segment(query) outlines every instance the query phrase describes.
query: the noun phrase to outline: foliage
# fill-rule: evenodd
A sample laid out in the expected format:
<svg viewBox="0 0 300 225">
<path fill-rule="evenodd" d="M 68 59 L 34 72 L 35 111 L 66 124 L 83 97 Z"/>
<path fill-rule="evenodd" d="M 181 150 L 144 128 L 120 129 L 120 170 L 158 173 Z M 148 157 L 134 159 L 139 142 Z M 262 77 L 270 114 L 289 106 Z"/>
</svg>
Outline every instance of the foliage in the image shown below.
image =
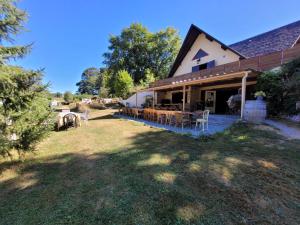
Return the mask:
<svg viewBox="0 0 300 225">
<path fill-rule="evenodd" d="M 135 84 L 145 79 L 147 69 L 151 71 L 151 73 L 155 75 L 155 78 L 165 78 L 178 52 L 180 44 L 180 39 L 178 33 L 175 29 L 171 28 L 154 33 L 148 31 L 147 28 L 140 24 L 135 23 L 130 25 L 130 27 L 123 29 L 120 35 L 116 36 L 111 36 L 109 40 L 110 44 L 109 51 L 104 54 L 105 59 L 104 63 L 110 71 L 112 82 L 114 82 L 114 78 L 119 70 L 126 70 L 131 74 Z"/>
<path fill-rule="evenodd" d="M 266 97 L 266 96 L 265 92 L 261 91 L 256 91 L 258 92 L 255 92 L 254 96 L 257 97 Z"/>
<path fill-rule="evenodd" d="M 146 87 L 151 83 L 155 81 L 155 76 L 151 71 L 150 69 L 146 69 L 145 73 L 145 77 L 144 79 L 140 81 L 140 85 L 143 87 Z"/>
<path fill-rule="evenodd" d="M 133 81 L 130 75 L 127 71 L 123 70 L 122 70 L 118 72 L 116 78 L 114 85 L 114 88 L 117 96 L 119 97 L 126 98 L 130 92 L 133 86 Z"/>
<path fill-rule="evenodd" d="M 36 145 L 48 132 L 52 127 L 53 123 L 51 110 L 49 106 L 51 96 L 47 89 L 48 85 L 42 85 L 43 71 L 36 71 L 26 70 L 22 68 L 8 65 L 7 64 L 11 58 L 22 57 L 29 51 L 30 46 L 9 46 L 11 47 L 0 46 L 0 135 L 0 155 L 5 156 L 11 156 L 13 150 L 17 150 L 20 156 L 24 155 L 26 152 L 34 150 Z M 12 43 L 14 40 L 14 36 L 24 30 L 23 24 L 26 19 L 26 12 L 17 8 L 15 0 L 0 0 L 0 42 L 8 41 Z"/>
<path fill-rule="evenodd" d="M 72 103 L 74 99 L 74 95 L 69 91 L 66 91 L 64 94 L 64 101 L 67 103 Z"/>
<path fill-rule="evenodd" d="M 101 84 L 101 85 L 99 89 L 99 97 L 103 98 L 107 98 L 110 97 L 111 91 L 112 93 L 113 85 L 112 80 L 110 78 L 110 74 L 108 70 L 103 68 L 100 69 L 101 73 L 101 79 L 102 77 Z"/>
<path fill-rule="evenodd" d="M 97 95 L 102 81 L 101 73 L 99 69 L 93 67 L 85 69 L 81 76 L 81 81 L 80 81 L 76 84 L 78 87 L 78 93 L 82 94 Z"/>
<path fill-rule="evenodd" d="M 89 99 L 93 97 L 93 95 L 87 94 L 77 94 L 73 95 L 73 100 L 77 100 L 81 101 L 83 99 Z"/>
<path fill-rule="evenodd" d="M 64 95 L 60 92 L 57 92 L 53 94 L 53 97 L 60 98 Z"/>
<path fill-rule="evenodd" d="M 257 90 L 266 92 L 266 99 L 268 106 L 268 114 L 275 116 L 282 114 L 293 114 L 297 113 L 296 108 L 296 103 L 300 98 L 300 58 L 283 65 L 280 70 L 266 72 L 259 76 L 257 86 Z"/>
<path fill-rule="evenodd" d="M 26 12 L 16 7 L 16 1 L 12 0 L 0 0 L 0 43 L 4 41 L 13 42 L 14 40 L 13 36 L 18 34 L 24 30 L 24 22 L 27 18 Z M 13 58 L 22 57 L 27 54 L 30 49 L 30 45 L 25 46 L 12 46 L 10 47 L 0 46 L 0 64 L 4 64 L 8 59 Z"/>
<path fill-rule="evenodd" d="M 35 145 L 45 136 L 52 127 L 53 121 L 50 120 L 51 116 L 51 111 L 49 105 L 47 86 L 42 84 L 42 71 L 26 71 L 21 68 L 9 66 L 0 66 L 0 100 L 1 104 L 0 109 L 0 126 L 1 130 L 0 137 L 1 142 L 0 151 L 0 155 L 5 156 L 11 156 L 11 150 L 13 149 L 17 150 L 20 156 L 26 152 L 34 150 Z"/>
</svg>

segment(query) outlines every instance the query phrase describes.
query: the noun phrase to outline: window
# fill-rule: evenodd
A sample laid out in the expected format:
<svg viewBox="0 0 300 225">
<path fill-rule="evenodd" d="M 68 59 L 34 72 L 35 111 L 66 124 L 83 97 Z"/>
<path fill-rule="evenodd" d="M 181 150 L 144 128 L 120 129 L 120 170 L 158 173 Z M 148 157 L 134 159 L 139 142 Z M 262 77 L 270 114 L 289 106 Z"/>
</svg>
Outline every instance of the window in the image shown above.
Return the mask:
<svg viewBox="0 0 300 225">
<path fill-rule="evenodd" d="M 214 60 L 203 64 L 202 64 L 192 67 L 192 72 L 196 72 L 202 70 L 215 67 L 215 62 Z"/>
<path fill-rule="evenodd" d="M 182 103 L 183 97 L 183 92 L 173 92 L 172 95 L 172 104 L 175 104 Z M 187 102 L 187 91 L 185 97 L 185 102 Z"/>
<path fill-rule="evenodd" d="M 201 49 L 199 49 L 195 56 L 194 55 L 193 60 L 197 60 L 202 58 L 203 57 L 208 56 L 208 54 L 204 51 Z"/>
</svg>

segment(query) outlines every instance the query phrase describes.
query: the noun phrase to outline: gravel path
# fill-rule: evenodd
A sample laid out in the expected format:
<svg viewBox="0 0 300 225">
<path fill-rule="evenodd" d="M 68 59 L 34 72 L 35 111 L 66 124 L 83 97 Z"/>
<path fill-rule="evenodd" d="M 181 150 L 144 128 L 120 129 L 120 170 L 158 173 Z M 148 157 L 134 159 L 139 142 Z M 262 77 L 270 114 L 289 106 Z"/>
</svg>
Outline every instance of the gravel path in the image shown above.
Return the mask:
<svg viewBox="0 0 300 225">
<path fill-rule="evenodd" d="M 265 123 L 278 129 L 279 129 L 282 134 L 283 135 L 288 138 L 296 139 L 300 139 L 300 129 L 293 127 L 289 126 L 284 123 L 268 119 L 268 120 L 265 121 Z"/>
</svg>

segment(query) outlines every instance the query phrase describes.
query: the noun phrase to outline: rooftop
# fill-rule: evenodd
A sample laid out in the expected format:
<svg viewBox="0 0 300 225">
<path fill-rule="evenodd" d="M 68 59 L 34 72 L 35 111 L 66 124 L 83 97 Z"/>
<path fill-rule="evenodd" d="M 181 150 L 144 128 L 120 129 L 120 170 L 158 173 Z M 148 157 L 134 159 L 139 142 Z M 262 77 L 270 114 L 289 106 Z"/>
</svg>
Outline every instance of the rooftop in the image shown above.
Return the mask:
<svg viewBox="0 0 300 225">
<path fill-rule="evenodd" d="M 295 22 L 278 28 L 258 35 L 236 43 L 230 45 L 228 46 L 241 54 L 247 58 L 254 57 L 259 55 L 263 55 L 293 47 L 299 40 L 300 32 L 300 20 Z"/>
</svg>

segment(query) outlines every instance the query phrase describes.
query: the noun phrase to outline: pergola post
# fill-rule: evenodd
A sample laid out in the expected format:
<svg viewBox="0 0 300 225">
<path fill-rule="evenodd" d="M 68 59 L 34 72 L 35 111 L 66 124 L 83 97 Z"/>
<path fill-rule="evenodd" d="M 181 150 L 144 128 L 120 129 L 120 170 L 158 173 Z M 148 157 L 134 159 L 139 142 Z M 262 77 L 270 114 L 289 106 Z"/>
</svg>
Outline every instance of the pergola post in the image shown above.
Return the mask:
<svg viewBox="0 0 300 225">
<path fill-rule="evenodd" d="M 136 91 L 136 104 L 135 106 L 137 109 L 138 105 L 137 107 L 138 97 L 138 91 Z"/>
<path fill-rule="evenodd" d="M 242 87 L 241 102 L 241 118 L 243 121 L 244 117 L 244 112 L 246 97 L 246 86 L 248 74 L 248 73 L 247 71 L 242 79 Z"/>
<path fill-rule="evenodd" d="M 182 112 L 186 111 L 185 110 L 185 105 L 186 91 L 186 87 L 184 84 L 183 89 L 183 101 Z"/>
<path fill-rule="evenodd" d="M 155 90 L 153 90 L 153 96 L 152 107 L 154 110 L 155 102 Z"/>
</svg>

